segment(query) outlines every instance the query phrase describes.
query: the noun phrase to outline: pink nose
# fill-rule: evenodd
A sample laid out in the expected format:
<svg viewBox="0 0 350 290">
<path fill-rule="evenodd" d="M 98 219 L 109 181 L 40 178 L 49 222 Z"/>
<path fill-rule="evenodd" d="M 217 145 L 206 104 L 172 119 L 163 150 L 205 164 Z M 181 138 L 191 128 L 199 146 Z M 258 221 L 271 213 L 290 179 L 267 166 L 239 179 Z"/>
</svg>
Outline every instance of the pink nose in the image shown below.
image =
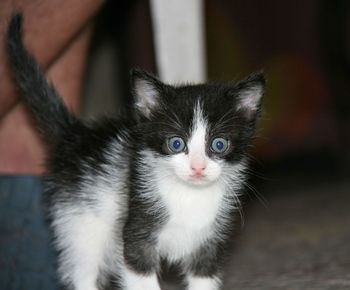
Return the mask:
<svg viewBox="0 0 350 290">
<path fill-rule="evenodd" d="M 193 174 L 197 176 L 201 176 L 204 175 L 204 170 L 207 168 L 203 165 L 193 165 L 191 166 L 192 172 Z"/>
</svg>

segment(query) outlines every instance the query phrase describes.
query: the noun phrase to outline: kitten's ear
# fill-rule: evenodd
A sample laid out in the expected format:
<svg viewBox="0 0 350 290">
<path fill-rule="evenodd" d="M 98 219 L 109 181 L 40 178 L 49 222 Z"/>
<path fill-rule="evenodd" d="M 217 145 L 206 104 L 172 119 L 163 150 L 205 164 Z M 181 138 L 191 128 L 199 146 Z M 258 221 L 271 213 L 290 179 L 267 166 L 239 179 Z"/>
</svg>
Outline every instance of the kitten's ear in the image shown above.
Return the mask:
<svg viewBox="0 0 350 290">
<path fill-rule="evenodd" d="M 142 70 L 138 69 L 131 70 L 131 81 L 132 91 L 134 98 L 135 106 L 139 113 L 140 113 L 147 118 L 149 118 L 155 108 L 159 105 L 160 97 L 162 91 L 164 86 L 164 84 L 152 75 Z"/>
<path fill-rule="evenodd" d="M 252 119 L 256 116 L 260 109 L 261 105 L 262 98 L 265 90 L 266 80 L 263 73 L 260 71 L 250 75 L 249 77 L 244 80 L 239 82 L 236 86 L 237 93 L 238 97 L 238 101 L 236 107 L 237 111 L 243 112 L 247 118 Z"/>
</svg>

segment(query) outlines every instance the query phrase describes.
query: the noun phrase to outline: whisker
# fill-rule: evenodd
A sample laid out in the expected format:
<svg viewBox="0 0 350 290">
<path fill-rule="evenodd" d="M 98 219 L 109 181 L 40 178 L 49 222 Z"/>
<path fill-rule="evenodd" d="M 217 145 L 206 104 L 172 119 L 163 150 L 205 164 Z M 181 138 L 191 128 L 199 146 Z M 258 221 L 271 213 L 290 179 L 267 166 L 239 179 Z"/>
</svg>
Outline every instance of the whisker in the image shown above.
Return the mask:
<svg viewBox="0 0 350 290">
<path fill-rule="evenodd" d="M 266 208 L 268 208 L 268 202 L 264 196 L 258 192 L 258 190 L 252 185 L 245 181 L 242 181 L 242 182 L 244 185 L 245 186 L 255 195 L 262 205 Z"/>
<path fill-rule="evenodd" d="M 243 208 L 241 200 L 240 200 L 238 195 L 234 192 L 233 191 L 232 199 L 233 197 L 234 205 L 238 211 L 240 216 L 241 223 L 241 227 L 244 227 L 245 223 L 245 219 L 244 215 Z M 229 179 L 224 177 L 223 180 L 227 187 L 232 187 L 232 180 Z"/>
</svg>

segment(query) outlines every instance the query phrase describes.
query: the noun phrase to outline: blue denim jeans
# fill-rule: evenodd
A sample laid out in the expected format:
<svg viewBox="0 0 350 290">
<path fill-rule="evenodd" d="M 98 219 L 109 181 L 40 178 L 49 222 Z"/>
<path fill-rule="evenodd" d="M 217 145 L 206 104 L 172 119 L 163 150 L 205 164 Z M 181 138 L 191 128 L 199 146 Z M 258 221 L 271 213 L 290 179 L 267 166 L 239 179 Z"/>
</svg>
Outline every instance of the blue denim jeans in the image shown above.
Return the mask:
<svg viewBox="0 0 350 290">
<path fill-rule="evenodd" d="M 0 176 L 0 289 L 7 290 L 58 290 L 54 268 L 54 252 L 50 246 L 48 228 L 43 214 L 42 195 L 43 190 L 41 178 L 32 176 Z"/>
</svg>

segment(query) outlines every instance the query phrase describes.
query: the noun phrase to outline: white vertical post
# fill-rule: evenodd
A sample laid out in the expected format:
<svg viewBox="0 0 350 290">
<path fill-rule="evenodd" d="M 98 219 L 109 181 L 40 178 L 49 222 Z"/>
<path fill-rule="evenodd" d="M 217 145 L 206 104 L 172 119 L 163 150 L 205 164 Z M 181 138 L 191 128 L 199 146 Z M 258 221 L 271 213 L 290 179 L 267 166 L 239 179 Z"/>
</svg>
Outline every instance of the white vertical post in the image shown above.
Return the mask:
<svg viewBox="0 0 350 290">
<path fill-rule="evenodd" d="M 206 77 L 205 45 L 204 32 L 205 27 L 204 22 L 204 9 L 203 0 L 151 0 L 151 14 L 152 18 L 154 35 L 156 58 L 159 75 L 162 80 L 168 83 L 189 82 L 201 83 L 205 81 Z"/>
</svg>

